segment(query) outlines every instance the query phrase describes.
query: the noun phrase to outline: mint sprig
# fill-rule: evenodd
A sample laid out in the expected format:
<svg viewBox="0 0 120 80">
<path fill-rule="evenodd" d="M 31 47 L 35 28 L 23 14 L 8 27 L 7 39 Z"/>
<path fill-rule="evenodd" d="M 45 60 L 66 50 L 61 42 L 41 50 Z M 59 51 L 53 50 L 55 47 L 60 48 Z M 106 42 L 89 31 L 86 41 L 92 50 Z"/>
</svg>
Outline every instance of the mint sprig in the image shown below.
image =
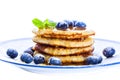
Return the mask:
<svg viewBox="0 0 120 80">
<path fill-rule="evenodd" d="M 37 28 L 42 29 L 49 29 L 47 28 L 54 29 L 56 25 L 56 23 L 52 21 L 51 21 L 48 19 L 47 19 L 43 21 L 39 20 L 38 18 L 34 18 L 32 21 L 32 22 Z"/>
<path fill-rule="evenodd" d="M 35 17 L 32 21 L 34 25 L 40 29 L 44 28 L 41 26 L 43 26 L 43 22 L 40 20 L 36 18 Z"/>
</svg>

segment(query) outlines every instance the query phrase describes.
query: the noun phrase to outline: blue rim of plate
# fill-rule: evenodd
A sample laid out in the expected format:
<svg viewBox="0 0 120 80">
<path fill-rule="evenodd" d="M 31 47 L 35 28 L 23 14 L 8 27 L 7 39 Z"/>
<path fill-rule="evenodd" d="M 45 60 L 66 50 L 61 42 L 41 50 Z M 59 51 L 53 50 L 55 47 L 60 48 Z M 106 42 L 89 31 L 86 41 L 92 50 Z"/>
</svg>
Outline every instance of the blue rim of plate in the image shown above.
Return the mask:
<svg viewBox="0 0 120 80">
<path fill-rule="evenodd" d="M 45 68 L 58 69 L 76 69 L 89 68 L 102 67 L 115 65 L 120 64 L 120 61 L 106 64 L 102 64 L 92 65 L 87 65 L 73 66 L 63 66 L 49 65 L 37 65 L 33 64 L 35 65 L 31 64 L 23 64 L 18 62 L 14 62 L 1 59 L 0 60 L 0 61 L 7 62 L 5 63 L 9 63 L 19 66 L 31 67 L 40 68 Z M 18 39 L 9 40 L 1 42 L 0 41 L 0 45 L 1 45 L 8 42 L 20 40 L 29 40 L 32 38 L 22 38 Z M 103 39 L 95 38 L 95 40 L 109 41 L 110 42 L 120 44 L 120 42 L 111 40 Z"/>
</svg>

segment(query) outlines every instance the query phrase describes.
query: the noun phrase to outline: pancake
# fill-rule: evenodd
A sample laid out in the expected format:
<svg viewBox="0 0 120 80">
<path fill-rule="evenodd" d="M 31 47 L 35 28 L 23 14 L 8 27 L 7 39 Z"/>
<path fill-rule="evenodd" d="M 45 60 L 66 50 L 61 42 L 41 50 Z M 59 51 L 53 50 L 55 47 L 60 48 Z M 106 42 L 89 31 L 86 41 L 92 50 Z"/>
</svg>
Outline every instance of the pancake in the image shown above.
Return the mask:
<svg viewBox="0 0 120 80">
<path fill-rule="evenodd" d="M 33 42 L 35 42 L 35 46 L 33 48 L 34 52 L 33 57 L 37 54 L 41 54 L 41 55 L 45 56 L 45 61 L 44 65 L 48 65 L 52 63 L 48 63 L 50 58 L 52 57 L 56 57 L 60 59 L 62 63 L 62 65 L 74 65 L 79 64 L 77 65 L 85 64 L 85 61 L 87 57 L 93 55 L 94 47 L 93 47 L 94 42 L 94 38 L 90 37 L 96 34 L 95 33 L 93 30 L 89 30 L 86 28 L 86 24 L 83 22 L 75 20 L 63 20 L 65 21 L 55 23 L 50 21 L 47 18 L 46 20 L 42 22 L 41 20 L 34 18 L 32 21 L 35 26 L 37 26 L 37 29 L 35 29 L 32 31 L 35 36 L 32 39 Z"/>
<path fill-rule="evenodd" d="M 49 38 L 44 38 L 39 36 L 35 36 L 35 38 L 34 36 L 32 40 L 37 43 L 50 45 L 55 46 L 70 47 L 68 48 L 79 47 L 85 47 L 90 46 L 94 43 L 94 39 L 90 37 L 87 38 L 82 40 L 83 39 L 71 40 L 65 40 L 61 39 Z"/>
<path fill-rule="evenodd" d="M 54 56 L 57 55 L 62 55 L 60 56 L 65 55 L 73 55 L 76 54 L 74 55 L 79 54 L 88 53 L 93 51 L 95 49 L 91 46 L 79 48 L 71 48 L 57 47 L 51 46 L 43 44 L 36 44 L 34 48 L 35 50 L 48 54 L 53 56 L 54 54 Z"/>
<path fill-rule="evenodd" d="M 61 59 L 62 63 L 62 66 L 64 64 L 65 65 L 70 64 L 68 65 L 72 64 L 70 65 L 77 64 L 81 64 L 82 63 L 83 64 L 85 60 L 88 56 L 93 55 L 90 51 L 89 53 L 79 54 L 81 55 L 75 55 L 63 56 L 59 55 L 61 56 L 55 56 L 53 57 L 58 57 L 57 58 Z M 35 50 L 34 55 L 37 54 L 41 54 L 45 56 L 46 64 L 47 64 L 49 58 L 52 57 L 54 56 L 50 55 L 46 54 L 44 54 L 38 51 L 36 51 Z"/>
<path fill-rule="evenodd" d="M 95 32 L 91 30 L 70 30 L 62 31 L 64 30 L 59 30 L 53 29 L 55 30 L 51 29 L 40 29 L 38 30 L 33 30 L 33 32 L 36 36 L 40 36 L 49 38 L 53 38 L 66 39 L 76 39 L 85 38 L 89 36 L 95 35 Z"/>
</svg>

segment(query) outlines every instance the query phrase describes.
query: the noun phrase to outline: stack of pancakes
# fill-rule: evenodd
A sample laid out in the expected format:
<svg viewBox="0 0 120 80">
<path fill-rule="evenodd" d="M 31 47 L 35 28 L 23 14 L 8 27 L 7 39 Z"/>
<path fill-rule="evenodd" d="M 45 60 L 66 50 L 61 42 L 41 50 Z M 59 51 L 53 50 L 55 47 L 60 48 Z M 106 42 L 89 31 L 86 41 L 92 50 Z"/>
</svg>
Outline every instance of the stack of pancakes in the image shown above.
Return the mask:
<svg viewBox="0 0 120 80">
<path fill-rule="evenodd" d="M 33 41 L 37 44 L 35 44 L 34 49 L 35 50 L 34 54 L 41 54 L 45 56 L 46 62 L 47 64 L 48 59 L 51 57 L 56 57 L 60 59 L 61 59 L 63 65 L 65 64 L 69 65 L 67 64 L 83 64 L 85 60 L 88 56 L 92 55 L 92 53 L 94 49 L 93 45 L 94 43 L 94 39 L 90 36 L 95 35 L 95 32 L 91 30 L 67 30 L 65 31 L 53 29 L 40 29 L 38 30 L 33 30 L 33 33 L 36 35 L 33 37 Z"/>
</svg>

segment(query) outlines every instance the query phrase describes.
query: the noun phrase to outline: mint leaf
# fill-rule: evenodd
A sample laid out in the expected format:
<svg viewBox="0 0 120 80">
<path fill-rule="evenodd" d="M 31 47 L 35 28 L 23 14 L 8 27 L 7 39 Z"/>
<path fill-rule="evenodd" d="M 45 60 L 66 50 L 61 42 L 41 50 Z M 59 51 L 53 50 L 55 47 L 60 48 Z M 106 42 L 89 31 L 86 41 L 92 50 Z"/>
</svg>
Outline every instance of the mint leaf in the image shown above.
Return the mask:
<svg viewBox="0 0 120 80">
<path fill-rule="evenodd" d="M 32 21 L 35 26 L 40 29 L 45 29 L 43 28 L 48 29 L 49 28 L 50 29 L 54 29 L 56 25 L 56 23 L 52 21 L 51 21 L 48 19 L 44 20 L 43 22 L 40 20 L 36 18 L 35 17 Z"/>
<path fill-rule="evenodd" d="M 45 28 L 43 26 L 43 22 L 40 20 L 36 18 L 35 17 L 32 21 L 34 25 L 40 29 L 41 29 Z"/>
<path fill-rule="evenodd" d="M 47 19 L 45 20 L 44 20 L 43 24 L 44 28 L 49 28 L 49 20 Z"/>
<path fill-rule="evenodd" d="M 49 27 L 50 26 L 53 28 L 55 28 L 56 24 L 56 22 L 50 21 L 49 23 Z"/>
<path fill-rule="evenodd" d="M 45 28 L 49 28 L 54 29 L 56 25 L 56 23 L 52 21 L 51 21 L 48 19 L 46 19 L 43 23 Z"/>
</svg>

